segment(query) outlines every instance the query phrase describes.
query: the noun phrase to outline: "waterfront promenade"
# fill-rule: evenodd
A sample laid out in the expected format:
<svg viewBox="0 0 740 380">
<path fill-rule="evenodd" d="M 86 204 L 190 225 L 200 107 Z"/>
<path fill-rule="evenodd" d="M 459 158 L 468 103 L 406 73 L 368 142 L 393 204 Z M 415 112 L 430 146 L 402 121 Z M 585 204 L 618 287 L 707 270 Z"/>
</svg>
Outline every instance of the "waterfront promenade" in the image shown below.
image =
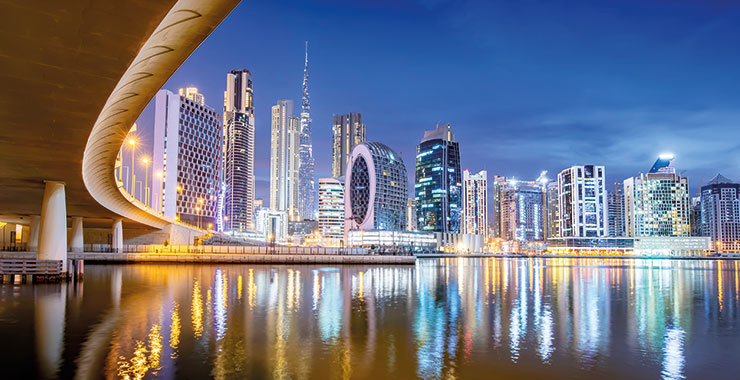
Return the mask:
<svg viewBox="0 0 740 380">
<path fill-rule="evenodd" d="M 415 256 L 355 254 L 290 254 L 280 253 L 278 249 L 275 253 L 248 254 L 234 253 L 194 253 L 160 252 L 110 253 L 88 252 L 74 253 L 69 251 L 68 260 L 83 260 L 87 263 L 201 263 L 207 264 L 214 263 L 263 264 L 355 264 L 392 265 L 415 264 Z M 0 259 L 36 259 L 36 252 L 0 252 Z"/>
</svg>

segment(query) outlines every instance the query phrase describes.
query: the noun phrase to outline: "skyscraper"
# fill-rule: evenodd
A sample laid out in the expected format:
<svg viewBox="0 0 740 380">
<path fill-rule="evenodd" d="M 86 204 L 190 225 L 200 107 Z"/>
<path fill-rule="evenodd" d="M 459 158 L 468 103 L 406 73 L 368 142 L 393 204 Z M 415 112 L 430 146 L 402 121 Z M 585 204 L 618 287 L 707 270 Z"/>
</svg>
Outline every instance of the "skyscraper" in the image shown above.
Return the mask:
<svg viewBox="0 0 740 380">
<path fill-rule="evenodd" d="M 583 165 L 581 166 L 573 166 L 562 171 L 558 175 L 558 184 L 560 233 L 560 237 L 602 237 L 608 235 L 607 218 L 608 214 L 605 181 L 605 166 Z"/>
<path fill-rule="evenodd" d="M 286 211 L 290 221 L 298 220 L 299 216 L 298 207 L 299 173 L 300 157 L 299 153 L 300 127 L 299 118 L 293 116 L 293 100 L 279 100 L 276 105 L 272 107 L 271 132 L 270 187 L 270 210 Z"/>
<path fill-rule="evenodd" d="M 719 174 L 701 188 L 701 235 L 710 237 L 715 250 L 722 252 L 740 252 L 740 185 Z"/>
<path fill-rule="evenodd" d="M 625 236 L 624 200 L 624 194 L 621 183 L 614 183 L 614 191 L 608 191 L 607 195 L 608 211 L 608 221 L 609 237 L 620 237 Z"/>
<path fill-rule="evenodd" d="M 494 175 L 494 179 L 492 188 L 493 192 L 492 197 L 493 201 L 493 205 L 492 210 L 493 211 L 492 236 L 494 238 L 502 238 L 501 223 L 501 190 L 505 187 L 507 182 L 506 177 Z"/>
<path fill-rule="evenodd" d="M 524 181 L 510 180 L 501 185 L 500 196 L 501 207 L 500 218 L 501 238 L 510 241 L 535 241 L 544 240 L 544 187 L 536 181 Z"/>
<path fill-rule="evenodd" d="M 406 209 L 408 193 L 406 168 L 401 157 L 386 145 L 375 142 L 366 142 L 357 145 L 351 152 L 347 176 L 345 180 L 345 232 L 356 230 L 376 230 L 399 231 L 406 230 Z"/>
<path fill-rule="evenodd" d="M 242 230 L 254 229 L 254 160 L 255 138 L 253 94 L 251 73 L 248 69 L 234 70 L 227 74 L 226 90 L 224 95 L 223 130 L 223 148 L 224 198 L 222 216 L 225 230 Z"/>
<path fill-rule="evenodd" d="M 218 198 L 220 192 L 221 174 L 222 127 L 220 117 L 213 108 L 206 106 L 204 96 L 197 92 L 197 88 L 190 87 L 175 94 L 167 90 L 160 90 L 155 97 L 155 116 L 151 190 L 152 208 L 172 218 L 178 217 L 185 222 L 205 228 L 216 222 Z"/>
<path fill-rule="evenodd" d="M 625 227 L 627 236 L 633 237 L 654 236 L 690 236 L 690 209 L 688 179 L 676 173 L 672 163 L 673 155 L 661 155 L 648 173 L 624 180 Z"/>
<path fill-rule="evenodd" d="M 454 139 L 450 124 L 446 124 L 425 132 L 424 136 L 417 148 L 415 179 L 415 196 L 417 212 L 418 230 L 425 231 L 451 233 L 460 233 L 462 202 L 461 194 L 462 190 L 462 177 L 460 159 L 459 144 Z"/>
<path fill-rule="evenodd" d="M 308 70 L 307 41 L 306 45 L 302 100 L 302 107 L 300 117 L 300 142 L 299 191 L 298 204 L 299 214 L 301 218 L 315 220 L 317 215 L 316 204 L 316 189 L 314 175 L 314 161 L 312 149 L 312 121 L 310 115 L 310 107 L 308 87 Z"/>
<path fill-rule="evenodd" d="M 488 217 L 487 208 L 487 171 L 483 170 L 476 174 L 470 174 L 469 170 L 464 170 L 463 175 L 463 194 L 462 233 L 467 234 L 475 234 L 487 236 L 487 221 Z"/>
<path fill-rule="evenodd" d="M 333 136 L 332 169 L 332 176 L 335 177 L 345 176 L 347 164 L 353 147 L 365 141 L 366 126 L 362 122 L 362 118 L 361 113 L 350 113 L 345 115 L 333 115 Z"/>
<path fill-rule="evenodd" d="M 560 237 L 560 222 L 559 211 L 558 182 L 551 182 L 547 183 L 546 192 L 546 214 L 547 218 L 546 229 L 546 238 L 555 238 Z"/>
<path fill-rule="evenodd" d="M 345 199 L 344 192 L 344 177 L 319 178 L 318 219 L 318 226 L 325 244 L 331 246 L 342 246 L 344 241 L 344 228 L 345 214 L 344 203 Z"/>
<path fill-rule="evenodd" d="M 406 231 L 417 231 L 416 220 L 416 207 L 414 198 L 408 198 L 406 209 Z"/>
</svg>

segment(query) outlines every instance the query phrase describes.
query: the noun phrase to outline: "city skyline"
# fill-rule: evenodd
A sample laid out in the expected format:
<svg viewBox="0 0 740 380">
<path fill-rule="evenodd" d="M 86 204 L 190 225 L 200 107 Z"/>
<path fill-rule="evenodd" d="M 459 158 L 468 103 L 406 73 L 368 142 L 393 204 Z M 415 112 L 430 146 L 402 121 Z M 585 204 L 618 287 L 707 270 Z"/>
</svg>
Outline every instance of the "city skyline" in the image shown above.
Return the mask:
<svg viewBox="0 0 740 380">
<path fill-rule="evenodd" d="M 223 72 L 240 66 L 253 70 L 256 99 L 256 197 L 266 199 L 269 180 L 269 151 L 262 149 L 269 140 L 269 107 L 280 98 L 299 99 L 305 40 L 312 44 L 312 116 L 316 178 L 331 176 L 331 115 L 361 111 L 369 128 L 367 139 L 384 141 L 401 155 L 405 162 L 412 162 L 415 136 L 439 121 L 452 123 L 463 151 L 462 167 L 517 178 L 533 178 L 543 169 L 555 174 L 565 167 L 592 163 L 608 167 L 607 183 L 619 182 L 644 170 L 642 166 L 664 151 L 671 151 L 690 180 L 691 194 L 696 195 L 700 181 L 706 182 L 720 171 L 731 177 L 740 177 L 740 168 L 726 165 L 722 158 L 701 154 L 710 150 L 725 152 L 734 148 L 733 138 L 707 142 L 705 150 L 693 147 L 693 136 L 701 130 L 710 135 L 720 133 L 734 135 L 739 113 L 730 107 L 740 96 L 732 87 L 740 78 L 712 58 L 721 53 L 732 18 L 726 11 L 734 6 L 717 4 L 703 5 L 684 2 L 675 6 L 656 2 L 624 4 L 613 14 L 592 4 L 549 5 L 557 17 L 572 21 L 573 17 L 563 13 L 572 8 L 577 14 L 594 13 L 604 24 L 603 29 L 583 21 L 575 22 L 573 29 L 596 29 L 593 37 L 576 36 L 560 31 L 557 45 L 584 56 L 577 68 L 562 67 L 563 53 L 552 52 L 556 61 L 512 67 L 510 54 L 526 54 L 511 46 L 519 42 L 540 59 L 549 54 L 530 32 L 517 37 L 517 33 L 509 33 L 500 41 L 480 41 L 487 30 L 478 16 L 471 16 L 471 29 L 479 28 L 472 41 L 452 50 L 461 57 L 431 59 L 437 51 L 419 35 L 432 27 L 418 24 L 415 13 L 428 18 L 433 25 L 465 12 L 464 7 L 440 2 L 434 6 L 403 2 L 384 6 L 335 4 L 334 11 L 378 31 L 375 43 L 357 32 L 333 33 L 340 25 L 324 28 L 311 27 L 304 14 L 325 19 L 323 4 L 245 2 L 239 6 L 175 74 L 164 88 L 171 89 L 194 85 L 209 98 L 219 101 Z M 259 40 L 255 49 L 243 54 L 223 48 L 249 12 L 267 37 Z M 489 14 L 498 8 L 509 8 L 508 16 L 528 23 L 544 22 L 540 29 L 551 30 L 556 26 L 536 15 L 527 15 L 516 5 L 468 3 L 467 8 Z M 335 48 L 348 38 L 357 38 L 360 57 L 382 54 L 364 63 L 354 59 L 352 66 L 335 62 Z M 428 95 L 432 73 L 456 79 L 436 100 Z M 675 45 L 690 44 L 661 58 L 648 49 L 671 37 L 675 33 Z M 456 24 L 439 42 L 445 46 L 457 45 L 465 28 Z M 573 47 L 580 38 L 593 42 L 599 36 L 618 47 L 613 55 L 591 43 Z M 683 88 L 664 75 L 653 76 L 667 64 L 682 83 L 690 80 L 691 86 Z M 644 54 L 638 62 L 624 59 L 626 43 L 635 43 L 634 49 Z M 391 55 L 418 68 L 416 75 L 406 71 L 410 69 L 384 61 Z M 382 32 L 379 14 L 387 11 L 389 28 L 399 36 L 393 41 L 389 31 Z M 668 10 L 670 15 L 655 19 L 666 31 L 653 30 L 646 19 Z M 612 28 L 627 23 L 635 28 L 634 34 L 614 35 Z M 480 48 L 485 62 L 473 65 L 466 57 Z M 683 57 L 691 53 L 691 64 L 670 62 Z M 670 21 L 670 16 L 686 22 L 680 27 Z M 517 32 L 519 27 L 508 21 L 505 27 Z M 623 67 L 605 61 L 618 58 Z M 740 57 L 730 56 L 727 64 L 738 61 Z M 549 77 L 567 74 L 561 81 Z M 644 32 L 645 42 L 635 37 Z M 479 75 L 481 84 L 470 80 Z M 271 17 L 283 11 L 286 17 Z M 267 47 L 272 42 L 281 49 Z M 274 20 L 270 25 L 260 20 Z M 354 86 L 339 85 L 347 81 Z M 641 9 L 646 15 L 635 15 Z"/>
</svg>

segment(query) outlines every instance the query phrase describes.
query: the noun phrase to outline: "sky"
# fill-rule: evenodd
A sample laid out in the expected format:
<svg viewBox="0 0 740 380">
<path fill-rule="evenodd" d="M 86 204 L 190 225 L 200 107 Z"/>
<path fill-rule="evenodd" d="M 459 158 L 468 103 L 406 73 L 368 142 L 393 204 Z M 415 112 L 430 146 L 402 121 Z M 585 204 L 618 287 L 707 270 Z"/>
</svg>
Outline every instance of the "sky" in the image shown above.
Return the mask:
<svg viewBox="0 0 740 380">
<path fill-rule="evenodd" d="M 534 180 L 543 169 L 555 180 L 558 172 L 571 165 L 605 165 L 608 181 L 615 182 L 648 170 L 660 153 L 674 152 L 676 169 L 689 177 L 692 192 L 719 172 L 740 182 L 737 154 L 740 149 L 740 1 L 702 0 L 527 0 L 508 1 L 398 0 L 330 0 L 308 1 L 278 0 L 243 0 L 163 86 L 173 91 L 188 85 L 197 86 L 210 106 L 221 112 L 227 72 L 245 67 L 252 71 L 256 111 L 256 197 L 268 200 L 270 108 L 280 99 L 293 99 L 299 113 L 304 57 L 304 40 L 309 42 L 309 85 L 312 109 L 314 153 L 317 178 L 331 176 L 332 115 L 360 111 L 367 126 L 367 140 L 383 142 L 401 154 L 409 172 L 409 185 L 412 190 L 415 150 L 424 132 L 439 123 L 450 123 L 461 150 L 462 167 L 472 171 L 487 170 L 490 178 L 495 175 Z M 144 136 L 154 123 L 151 104 L 137 121 Z"/>
</svg>

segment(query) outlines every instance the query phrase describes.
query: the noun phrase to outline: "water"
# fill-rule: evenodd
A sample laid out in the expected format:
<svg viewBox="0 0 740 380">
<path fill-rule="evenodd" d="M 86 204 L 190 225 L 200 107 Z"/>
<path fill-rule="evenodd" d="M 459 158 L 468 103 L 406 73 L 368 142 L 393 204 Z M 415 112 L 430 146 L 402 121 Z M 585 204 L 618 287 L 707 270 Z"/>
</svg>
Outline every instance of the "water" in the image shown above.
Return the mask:
<svg viewBox="0 0 740 380">
<path fill-rule="evenodd" d="M 326 266 L 186 265 L 87 265 L 83 284 L 0 286 L 1 378 L 59 377 L 64 378 L 200 378 L 387 379 L 408 378 L 443 379 L 463 378 L 674 379 L 689 378 L 738 379 L 740 371 L 739 261 L 580 259 L 451 258 L 418 260 L 416 266 Z"/>
</svg>

